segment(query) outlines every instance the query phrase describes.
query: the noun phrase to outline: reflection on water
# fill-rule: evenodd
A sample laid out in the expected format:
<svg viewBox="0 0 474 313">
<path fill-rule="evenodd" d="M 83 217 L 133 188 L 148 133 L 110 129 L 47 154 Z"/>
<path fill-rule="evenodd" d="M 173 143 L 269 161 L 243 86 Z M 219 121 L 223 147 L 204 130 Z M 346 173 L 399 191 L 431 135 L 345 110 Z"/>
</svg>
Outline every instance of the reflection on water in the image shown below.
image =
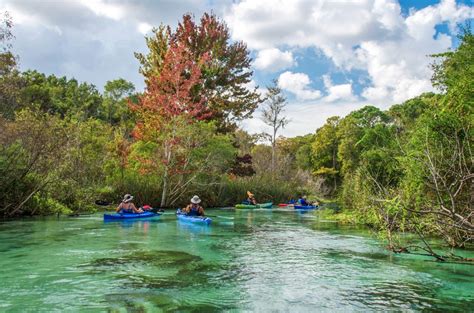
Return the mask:
<svg viewBox="0 0 474 313">
<path fill-rule="evenodd" d="M 172 213 L 153 219 L 104 223 L 101 215 L 75 218 L 24 220 L 0 223 L 0 311 L 20 312 L 25 311 L 120 311 L 143 312 L 168 311 L 203 312 L 238 311 L 290 311 L 294 312 L 335 311 L 470 311 L 474 304 L 474 272 L 470 265 L 444 264 L 414 256 L 389 254 L 365 230 L 321 221 L 316 211 L 301 211 L 284 208 L 280 209 L 236 210 L 208 210 L 209 214 L 215 216 L 210 226 L 178 222 Z"/>
</svg>

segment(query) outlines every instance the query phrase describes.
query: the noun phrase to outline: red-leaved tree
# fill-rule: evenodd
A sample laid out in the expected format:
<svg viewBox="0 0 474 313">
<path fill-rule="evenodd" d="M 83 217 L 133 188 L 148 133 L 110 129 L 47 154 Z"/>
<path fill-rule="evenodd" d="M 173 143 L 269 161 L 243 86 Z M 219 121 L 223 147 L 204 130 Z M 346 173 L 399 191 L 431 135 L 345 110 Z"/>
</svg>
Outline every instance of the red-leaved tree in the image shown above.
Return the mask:
<svg viewBox="0 0 474 313">
<path fill-rule="evenodd" d="M 211 113 L 205 106 L 205 99 L 199 91 L 202 87 L 201 72 L 201 64 L 207 60 L 207 54 L 203 55 L 199 60 L 195 60 L 191 55 L 188 47 L 178 42 L 171 45 L 164 56 L 163 67 L 159 75 L 151 78 L 144 95 L 140 97 L 138 105 L 130 103 L 131 108 L 138 114 L 138 121 L 134 130 L 133 134 L 136 139 L 153 142 L 158 144 L 161 163 L 163 167 L 161 206 L 165 206 L 167 202 L 170 175 L 181 172 L 178 167 L 183 164 L 183 156 L 176 153 L 186 140 L 184 129 L 193 122 L 207 119 Z M 142 161 L 149 164 L 147 160 Z"/>
<path fill-rule="evenodd" d="M 175 30 L 165 26 L 153 29 L 153 36 L 146 38 L 147 45 L 150 50 L 148 54 L 135 53 L 141 65 L 140 71 L 144 74 L 147 86 L 151 84 L 154 77 L 161 75 L 166 65 L 167 51 L 175 45 L 185 46 L 188 58 L 201 65 L 201 87 L 193 91 L 194 95 L 206 98 L 205 106 L 211 114 L 207 115 L 207 120 L 215 121 L 219 131 L 225 133 L 235 130 L 238 121 L 250 117 L 258 105 L 262 101 L 256 87 L 252 90 L 247 89 L 252 77 L 250 52 L 242 41 L 231 41 L 230 32 L 226 24 L 215 15 L 206 13 L 197 22 L 191 14 L 185 14 Z"/>
</svg>

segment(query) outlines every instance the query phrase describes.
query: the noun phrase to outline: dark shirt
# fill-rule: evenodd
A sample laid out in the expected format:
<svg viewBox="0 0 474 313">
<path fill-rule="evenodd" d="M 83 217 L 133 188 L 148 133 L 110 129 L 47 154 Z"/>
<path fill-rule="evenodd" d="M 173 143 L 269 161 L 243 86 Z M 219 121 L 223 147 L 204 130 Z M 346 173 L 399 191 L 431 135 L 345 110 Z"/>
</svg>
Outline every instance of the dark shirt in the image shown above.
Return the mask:
<svg viewBox="0 0 474 313">
<path fill-rule="evenodd" d="M 198 205 L 193 207 L 192 203 L 191 205 L 190 203 L 183 211 L 186 215 L 195 216 L 204 216 L 204 209 L 200 206 Z"/>
</svg>

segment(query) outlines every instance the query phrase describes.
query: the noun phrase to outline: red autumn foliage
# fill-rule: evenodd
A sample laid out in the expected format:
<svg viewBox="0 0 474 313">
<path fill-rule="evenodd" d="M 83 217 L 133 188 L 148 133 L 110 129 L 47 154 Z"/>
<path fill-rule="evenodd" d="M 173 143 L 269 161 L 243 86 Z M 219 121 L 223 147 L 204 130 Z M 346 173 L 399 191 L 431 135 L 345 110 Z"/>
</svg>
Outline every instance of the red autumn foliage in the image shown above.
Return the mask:
<svg viewBox="0 0 474 313">
<path fill-rule="evenodd" d="M 241 177 L 254 175 L 256 173 L 252 166 L 252 158 L 249 154 L 245 154 L 245 155 L 241 157 L 237 156 L 234 162 L 234 164 L 230 171 L 230 174 L 236 177 L 237 176 L 241 176 Z"/>
<path fill-rule="evenodd" d="M 206 107 L 212 113 L 206 119 L 215 121 L 219 131 L 226 133 L 235 129 L 238 121 L 251 116 L 258 105 L 262 101 L 256 87 L 252 90 L 246 88 L 252 79 L 252 75 L 250 54 L 244 42 L 231 40 L 231 34 L 225 22 L 212 13 L 204 13 L 200 20 L 196 20 L 192 14 L 185 14 L 174 31 L 168 26 L 161 26 L 153 31 L 153 36 L 145 38 L 150 50 L 148 54 L 135 53 L 141 64 L 140 72 L 144 74 L 147 86 L 151 84 L 152 78 L 160 75 L 163 69 L 168 49 L 174 45 L 184 46 L 187 50 L 188 59 L 200 64 L 202 88 L 197 89 L 195 95 L 206 98 Z"/>
<path fill-rule="evenodd" d="M 130 104 L 132 110 L 137 111 L 142 118 L 146 116 L 156 116 L 168 121 L 176 116 L 184 116 L 191 122 L 198 120 L 205 120 L 212 114 L 205 105 L 206 99 L 198 92 L 201 87 L 201 64 L 207 60 L 207 54 L 203 55 L 198 62 L 194 60 L 189 50 L 185 45 L 178 43 L 173 43 L 169 48 L 165 56 L 162 70 L 159 76 L 152 77 L 143 96 L 139 100 L 139 104 Z M 137 124 L 133 135 L 138 138 L 142 138 L 146 126 L 143 121 Z M 155 128 L 151 125 L 146 125 L 152 128 Z"/>
</svg>

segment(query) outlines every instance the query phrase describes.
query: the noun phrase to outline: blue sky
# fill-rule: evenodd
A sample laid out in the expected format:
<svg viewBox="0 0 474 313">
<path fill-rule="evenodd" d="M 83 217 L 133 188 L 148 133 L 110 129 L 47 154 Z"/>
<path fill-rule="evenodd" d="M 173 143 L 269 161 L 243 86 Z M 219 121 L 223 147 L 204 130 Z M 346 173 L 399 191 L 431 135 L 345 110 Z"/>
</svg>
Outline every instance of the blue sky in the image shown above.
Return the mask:
<svg viewBox="0 0 474 313">
<path fill-rule="evenodd" d="M 333 1 L 315 0 L 182 0 L 178 1 L 128 0 L 72 0 L 63 2 L 43 0 L 0 0 L 0 7 L 10 12 L 14 21 L 14 50 L 20 57 L 21 70 L 34 69 L 49 74 L 71 77 L 94 84 L 101 90 L 106 81 L 121 77 L 133 82 L 140 91 L 144 85 L 133 52 L 146 52 L 144 37 L 152 27 L 162 23 L 174 26 L 184 13 L 191 12 L 198 18 L 204 11 L 213 11 L 227 23 L 232 33 L 232 39 L 246 42 L 253 58 L 254 79 L 248 87 L 259 86 L 261 91 L 275 78 L 289 100 L 286 115 L 293 121 L 281 133 L 287 137 L 314 132 L 331 115 L 344 115 L 369 103 L 384 109 L 427 91 L 432 91 L 428 55 L 445 51 L 456 46 L 456 25 L 474 17 L 473 1 L 383 0 Z M 261 132 L 267 129 L 260 119 L 258 110 L 254 119 L 243 122 L 242 127 L 251 132 Z"/>
</svg>

